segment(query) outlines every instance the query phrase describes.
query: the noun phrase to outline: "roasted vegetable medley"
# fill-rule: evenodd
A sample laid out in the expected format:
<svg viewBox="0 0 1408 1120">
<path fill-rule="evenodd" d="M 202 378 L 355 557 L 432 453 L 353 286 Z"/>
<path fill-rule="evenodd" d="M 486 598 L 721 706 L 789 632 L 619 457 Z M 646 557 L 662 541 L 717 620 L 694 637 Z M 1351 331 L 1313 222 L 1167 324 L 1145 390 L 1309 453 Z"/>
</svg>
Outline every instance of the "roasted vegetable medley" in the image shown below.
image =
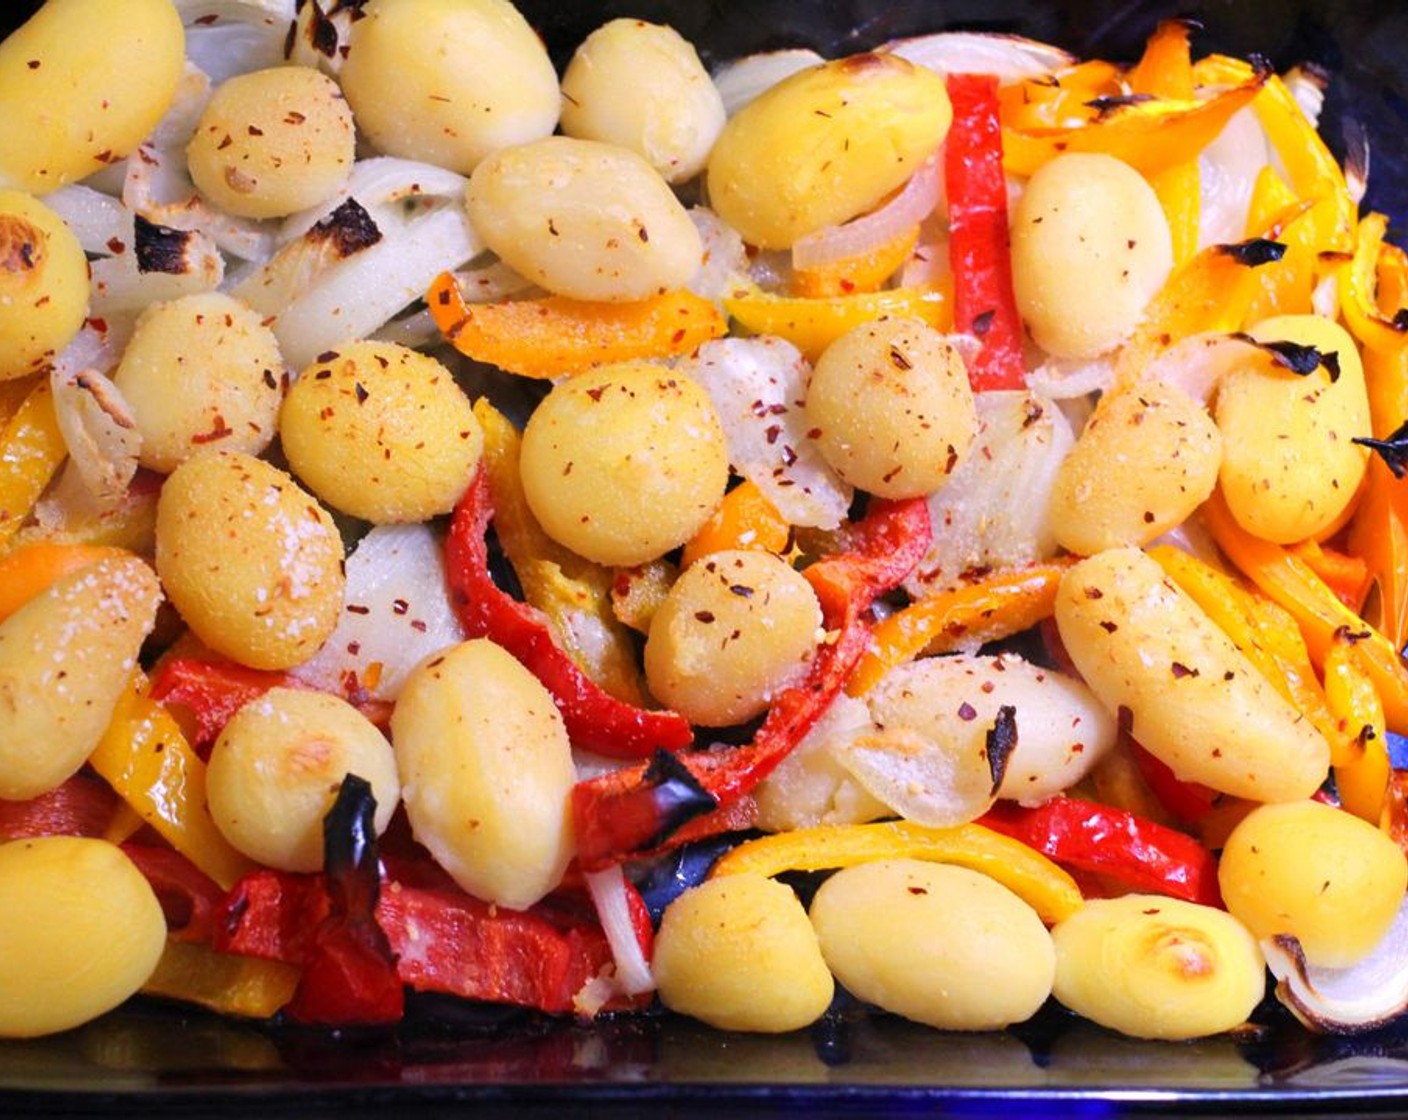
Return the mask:
<svg viewBox="0 0 1408 1120">
<path fill-rule="evenodd" d="M 53 1034 L 97 1018 L 138 993 L 248 1019 L 332 1028 L 397 1024 L 413 991 L 582 1018 L 662 1008 L 740 1032 L 795 1032 L 845 1001 L 950 1031 L 1000 1031 L 1053 1004 L 1135 1038 L 1185 1039 L 1247 1029 L 1278 1000 L 1311 1030 L 1353 1034 L 1408 1008 L 1408 482 L 1408 260 L 1364 201 L 1370 152 L 1356 133 L 1338 160 L 1316 128 L 1329 74 L 1200 52 L 1196 24 L 1159 23 L 1137 58 L 1085 59 L 1018 37 L 945 31 L 830 60 L 800 48 L 706 64 L 674 29 L 627 17 L 599 26 L 560 68 L 509 0 L 49 0 L 0 45 L 0 1038 Z"/>
</svg>

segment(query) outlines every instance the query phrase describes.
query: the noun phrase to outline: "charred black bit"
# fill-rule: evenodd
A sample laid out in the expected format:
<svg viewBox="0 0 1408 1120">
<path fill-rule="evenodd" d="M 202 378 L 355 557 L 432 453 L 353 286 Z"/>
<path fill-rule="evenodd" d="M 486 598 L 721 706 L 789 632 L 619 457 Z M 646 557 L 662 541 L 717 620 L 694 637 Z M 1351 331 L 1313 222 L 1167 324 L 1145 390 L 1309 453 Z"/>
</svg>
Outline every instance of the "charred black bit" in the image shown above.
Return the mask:
<svg viewBox="0 0 1408 1120">
<path fill-rule="evenodd" d="M 1381 440 L 1368 437 L 1354 437 L 1352 442 L 1366 447 L 1378 453 L 1395 477 L 1402 480 L 1408 472 L 1408 420 L 1406 420 L 1386 438 Z"/>
<path fill-rule="evenodd" d="M 1102 116 L 1110 114 L 1120 109 L 1154 100 L 1154 95 L 1145 93 L 1135 93 L 1126 95 L 1097 97 L 1085 103 L 1086 107 L 1094 109 Z"/>
<path fill-rule="evenodd" d="M 1370 145 L 1367 131 L 1361 122 L 1350 116 L 1346 116 L 1341 124 L 1344 143 L 1344 175 L 1353 190 L 1357 188 L 1361 193 L 1367 184 L 1370 167 Z"/>
<path fill-rule="evenodd" d="M 995 309 L 989 309 L 975 315 L 972 320 L 970 328 L 973 334 L 980 338 L 984 337 L 990 329 L 996 313 Z"/>
<path fill-rule="evenodd" d="M 1284 257 L 1287 247 L 1284 243 L 1264 238 L 1252 238 L 1242 242 L 1217 245 L 1218 251 L 1232 257 L 1240 264 L 1253 268 L 1279 261 Z"/>
<path fill-rule="evenodd" d="M 987 758 L 992 778 L 992 793 L 995 795 L 1001 785 L 1011 755 L 1017 745 L 1017 725 L 1015 719 L 1015 707 L 1011 705 L 1002 705 L 998 709 L 993 726 L 986 732 L 985 745 Z"/>
<path fill-rule="evenodd" d="M 374 821 L 376 802 L 370 782 L 354 774 L 348 774 L 342 781 L 336 799 L 323 820 L 325 872 L 330 892 L 350 902 L 355 897 L 364 901 L 369 894 L 372 906 L 379 890 L 379 862 Z"/>
<path fill-rule="evenodd" d="M 345 258 L 378 243 L 383 236 L 372 217 L 356 199 L 348 198 L 325 218 L 314 226 L 309 235 L 314 240 L 322 240 L 330 245 L 339 258 Z"/>
<path fill-rule="evenodd" d="M 694 818 L 705 815 L 718 807 L 718 801 L 674 754 L 657 748 L 645 771 L 643 792 L 649 797 L 655 813 L 656 831 L 636 847 L 648 849 L 664 843 L 673 833 Z"/>
<path fill-rule="evenodd" d="M 188 272 L 187 249 L 196 235 L 192 232 L 175 229 L 153 223 L 136 213 L 134 217 L 135 257 L 139 273 L 164 273 L 182 276 Z"/>
<path fill-rule="evenodd" d="M 1314 347 L 1285 340 L 1263 341 L 1242 332 L 1235 332 L 1229 336 L 1257 347 L 1269 355 L 1277 365 L 1299 376 L 1309 376 L 1322 366 L 1327 370 L 1332 383 L 1338 380 L 1340 373 L 1339 357 L 1336 351 L 1321 351 Z"/>
</svg>

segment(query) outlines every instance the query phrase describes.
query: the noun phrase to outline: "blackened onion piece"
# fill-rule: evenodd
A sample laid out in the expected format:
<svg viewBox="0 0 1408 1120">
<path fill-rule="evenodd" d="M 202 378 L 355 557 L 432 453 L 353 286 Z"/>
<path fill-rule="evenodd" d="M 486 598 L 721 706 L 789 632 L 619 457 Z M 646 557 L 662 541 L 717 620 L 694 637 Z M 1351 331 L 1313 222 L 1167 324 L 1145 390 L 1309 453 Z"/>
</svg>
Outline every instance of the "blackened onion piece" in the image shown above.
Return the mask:
<svg viewBox="0 0 1408 1120">
<path fill-rule="evenodd" d="M 993 778 L 992 793 L 995 797 L 1001 785 L 1012 753 L 1017 746 L 1018 730 L 1015 718 L 1015 706 L 1003 705 L 998 708 L 993 726 L 986 732 L 985 747 L 987 759 Z"/>
<path fill-rule="evenodd" d="M 378 243 L 383 236 L 375 221 L 364 207 L 354 198 L 349 197 L 329 215 L 315 225 L 308 235 L 309 242 L 325 242 L 333 251 L 334 259 L 342 259 Z"/>
<path fill-rule="evenodd" d="M 1402 479 L 1408 472 L 1408 420 L 1406 420 L 1384 440 L 1367 437 L 1354 437 L 1352 442 L 1369 448 L 1379 454 L 1396 479 Z"/>
<path fill-rule="evenodd" d="M 135 244 L 134 248 L 139 273 L 159 272 L 174 275 L 184 275 L 192 271 L 193 266 L 187 253 L 197 236 L 193 231 L 180 230 L 150 222 L 139 214 L 134 214 Z"/>
</svg>

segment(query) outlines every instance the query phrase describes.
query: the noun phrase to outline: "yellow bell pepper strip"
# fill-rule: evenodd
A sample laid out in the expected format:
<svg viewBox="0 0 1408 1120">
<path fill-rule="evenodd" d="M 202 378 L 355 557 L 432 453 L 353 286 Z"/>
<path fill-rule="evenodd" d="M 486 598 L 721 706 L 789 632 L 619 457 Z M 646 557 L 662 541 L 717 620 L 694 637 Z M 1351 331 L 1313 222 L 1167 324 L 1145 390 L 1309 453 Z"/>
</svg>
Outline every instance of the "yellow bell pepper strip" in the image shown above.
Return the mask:
<svg viewBox="0 0 1408 1120">
<path fill-rule="evenodd" d="M 301 973 L 297 967 L 281 962 L 218 952 L 207 944 L 169 939 L 155 970 L 140 990 L 143 995 L 173 1000 L 201 1007 L 219 1014 L 252 1019 L 271 1019 L 289 1003 L 298 985 Z"/>
<path fill-rule="evenodd" d="M 916 225 L 903 231 L 887 242 L 857 256 L 844 258 L 822 266 L 794 269 L 789 287 L 793 295 L 804 298 L 830 298 L 876 291 L 905 264 L 916 246 L 920 230 Z"/>
<path fill-rule="evenodd" d="M 1309 719 L 1331 744 L 1333 758 L 1347 758 L 1349 749 L 1336 717 L 1331 712 L 1295 619 L 1282 607 L 1242 584 L 1238 579 L 1172 546 L 1156 545 L 1147 550 L 1174 583 L 1191 597 L 1274 687 L 1278 693 Z"/>
<path fill-rule="evenodd" d="M 1177 19 L 1162 21 L 1148 40 L 1140 60 L 1127 76 L 1132 93 L 1190 101 L 1195 97 L 1190 46 L 1190 23 Z M 1150 181 L 1167 218 L 1172 238 L 1175 265 L 1185 263 L 1198 250 L 1201 179 L 1198 164 L 1195 159 L 1173 165 L 1151 176 Z"/>
<path fill-rule="evenodd" d="M 1384 710 L 1377 691 L 1360 662 L 1357 642 L 1341 634 L 1327 651 L 1324 667 L 1324 686 L 1329 707 L 1338 717 L 1346 735 L 1355 745 L 1354 758 L 1334 766 L 1336 784 L 1343 808 L 1376 826 L 1380 823 L 1388 790 L 1390 767 L 1385 740 Z"/>
<path fill-rule="evenodd" d="M 1408 312 L 1396 307 L 1388 314 L 1381 310 L 1378 291 L 1379 263 L 1387 230 L 1387 217 L 1380 213 L 1369 213 L 1358 223 L 1352 257 L 1341 265 L 1339 275 L 1340 310 L 1346 326 L 1364 348 L 1371 351 L 1392 353 L 1408 347 Z"/>
<path fill-rule="evenodd" d="M 882 859 L 908 858 L 953 864 L 981 872 L 1002 883 L 1028 902 L 1048 925 L 1064 920 L 1084 904 L 1076 881 L 1049 858 L 1016 840 L 974 823 L 939 829 L 898 820 L 863 824 L 808 827 L 751 839 L 729 850 L 715 862 L 709 873 L 710 878 L 748 872 L 770 877 L 784 872 L 836 869 Z"/>
<path fill-rule="evenodd" d="M 831 342 L 854 327 L 885 316 L 918 318 L 943 333 L 953 329 L 953 302 L 951 277 L 939 283 L 821 299 L 809 299 L 768 293 L 754 285 L 740 283 L 723 301 L 724 309 L 739 327 L 750 334 L 780 337 L 796 346 L 809 361 L 815 361 Z"/>
<path fill-rule="evenodd" d="M 1029 809 L 1001 800 L 976 822 L 1018 840 L 1053 859 L 1059 865 L 1114 878 L 1133 890 L 1159 893 L 1207 905 L 1221 905 L 1216 862 L 1212 853 L 1190 835 L 1116 808 L 1068 796 L 1058 796 Z"/>
<path fill-rule="evenodd" d="M 994 572 L 973 583 L 967 583 L 920 599 L 880 620 L 872 629 L 872 643 L 846 684 L 846 692 L 854 697 L 864 695 L 891 669 L 923 653 L 935 654 L 953 651 L 962 643 L 997 640 L 1030 628 L 1052 614 L 1059 580 L 1071 561 L 1062 561 Z"/>
<path fill-rule="evenodd" d="M 1302 202 L 1273 165 L 1267 164 L 1258 172 L 1249 202 L 1244 232 L 1247 237 L 1258 236 L 1292 207 Z"/>
<path fill-rule="evenodd" d="M 680 561 L 681 570 L 687 568 L 700 557 L 719 551 L 740 549 L 767 551 L 780 556 L 788 552 L 791 540 L 791 527 L 754 482 L 745 479 L 729 491 L 708 521 L 684 547 Z"/>
<path fill-rule="evenodd" d="M 553 697 L 573 743 L 584 749 L 620 759 L 641 759 L 658 750 L 679 751 L 693 743 L 693 730 L 685 717 L 669 709 L 649 709 L 620 701 L 597 684 L 556 641 L 552 628 L 539 609 L 510 595 L 495 584 L 489 569 L 487 533 L 495 513 L 487 470 L 482 462 L 452 515 L 445 545 L 445 568 L 452 603 L 468 637 L 489 637 L 508 651 L 539 679 Z"/>
<path fill-rule="evenodd" d="M 598 365 L 630 360 L 666 358 L 688 354 L 704 342 L 725 335 L 728 326 L 714 303 L 681 288 L 643 300 L 619 303 L 576 300 L 559 296 L 469 305 L 453 275 L 448 272 L 436 277 L 425 297 L 434 322 L 446 340 L 464 355 L 521 376 L 546 379 L 569 375 Z"/>
<path fill-rule="evenodd" d="M 1065 129 L 1078 121 L 1094 121 L 1099 117 L 1101 100 L 1119 96 L 1124 92 L 1120 68 L 1112 62 L 1101 60 L 1088 60 L 1050 74 L 1004 85 L 997 91 L 1003 129 L 1031 131 Z"/>
<path fill-rule="evenodd" d="M 34 375 L 27 377 L 10 379 L 0 382 L 0 428 L 8 424 L 31 392 L 40 382 L 42 375 Z"/>
<path fill-rule="evenodd" d="M 515 426 L 484 397 L 473 404 L 485 436 L 483 459 L 495 513 L 493 525 L 499 542 L 517 577 L 526 601 L 543 612 L 561 646 L 591 679 L 616 698 L 637 706 L 645 700 L 633 635 L 615 616 L 611 602 L 614 571 L 583 558 L 553 541 L 543 530 L 528 505 L 519 474 L 521 435 Z"/>
<path fill-rule="evenodd" d="M 67 456 L 67 449 L 57 424 L 50 386 L 46 378 L 35 385 L 0 433 L 0 550 L 6 549 Z"/>
<path fill-rule="evenodd" d="M 679 573 L 677 565 L 667 558 L 661 557 L 639 566 L 617 570 L 611 591 L 612 610 L 616 618 L 629 628 L 641 634 L 647 633 L 656 611 L 664 601 Z"/>
<path fill-rule="evenodd" d="M 1312 296 L 1322 265 L 1316 246 L 1318 203 L 1293 200 L 1279 212 L 1269 217 L 1265 225 L 1257 227 L 1253 236 L 1273 241 L 1285 247 L 1279 260 L 1270 261 L 1256 269 L 1252 294 L 1243 311 L 1242 324 L 1243 330 L 1273 315 L 1309 313 L 1313 311 Z"/>
<path fill-rule="evenodd" d="M 1408 480 L 1395 478 L 1387 464 L 1376 456 L 1370 461 L 1363 492 L 1349 527 L 1346 541 L 1349 551 L 1364 562 L 1374 592 L 1365 615 L 1396 649 L 1403 649 L 1408 640 Z"/>
<path fill-rule="evenodd" d="M 1096 106 L 1102 110 L 1095 120 L 1070 127 L 1031 130 L 1003 128 L 1004 163 L 1010 174 L 1026 178 L 1055 156 L 1069 152 L 1100 152 L 1116 157 L 1150 178 L 1173 166 L 1196 160 L 1198 154 L 1219 134 L 1236 111 L 1252 103 L 1270 75 L 1252 70 L 1246 80 L 1205 100 L 1133 97 L 1110 98 Z"/>
<path fill-rule="evenodd" d="M 255 865 L 227 842 L 210 816 L 205 793 L 206 767 L 188 743 L 174 717 L 135 686 L 124 693 L 105 732 L 88 762 L 168 843 L 223 888 L 227 889 Z"/>
<path fill-rule="evenodd" d="M 1003 166 L 1003 137 L 999 116 L 996 78 L 990 75 L 951 74 L 946 84 L 953 111 L 953 122 L 944 145 L 944 167 L 950 228 L 949 257 L 954 286 L 954 330 L 976 336 L 982 345 L 968 364 L 968 377 L 974 391 L 1024 388 L 1023 328 L 1013 288 L 1006 182 Z"/>
<path fill-rule="evenodd" d="M 1362 662 L 1384 705 L 1386 726 L 1398 733 L 1408 728 L 1408 672 L 1396 648 L 1384 636 L 1346 606 L 1303 561 L 1279 545 L 1259 539 L 1238 526 L 1220 493 L 1215 491 L 1202 508 L 1204 522 L 1223 553 L 1267 595 L 1291 613 L 1299 624 L 1312 659 L 1322 665 L 1340 630 L 1358 640 Z"/>
<path fill-rule="evenodd" d="M 108 547 L 42 542 L 17 545 L 13 550 L 0 556 L 0 622 L 30 599 L 66 575 L 104 559 L 130 555 L 124 550 Z"/>
</svg>

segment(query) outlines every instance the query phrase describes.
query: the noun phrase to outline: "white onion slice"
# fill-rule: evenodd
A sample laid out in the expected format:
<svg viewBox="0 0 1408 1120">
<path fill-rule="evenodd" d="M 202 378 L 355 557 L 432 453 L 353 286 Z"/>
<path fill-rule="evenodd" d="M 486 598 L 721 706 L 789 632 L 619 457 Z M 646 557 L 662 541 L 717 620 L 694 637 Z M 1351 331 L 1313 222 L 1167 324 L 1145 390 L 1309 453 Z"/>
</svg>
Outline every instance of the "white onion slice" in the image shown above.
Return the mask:
<svg viewBox="0 0 1408 1120">
<path fill-rule="evenodd" d="M 1271 159 L 1271 147 L 1253 108 L 1247 107 L 1234 114 L 1214 140 L 1204 148 L 1198 159 L 1200 182 L 1199 247 L 1239 242 L 1248 235 L 1247 222 L 1251 197 L 1258 175 Z"/>
<path fill-rule="evenodd" d="M 738 474 L 753 481 L 787 521 L 795 525 L 830 529 L 840 525 L 848 511 L 853 492 L 832 470 L 808 435 L 803 406 L 809 367 L 795 346 L 776 337 L 722 339 L 705 343 L 683 367 L 708 391 L 726 434 L 731 465 Z"/>
<path fill-rule="evenodd" d="M 928 217 L 938 204 L 942 194 L 943 177 L 939 157 L 932 154 L 915 172 L 896 196 L 878 209 L 839 226 L 831 226 L 803 235 L 792 247 L 792 264 L 797 270 L 822 267 L 840 260 L 864 255 L 893 240 Z"/>
<path fill-rule="evenodd" d="M 1030 389 L 1049 399 L 1062 402 L 1085 397 L 1091 393 L 1107 391 L 1116 383 L 1116 374 L 1112 352 L 1087 359 L 1064 359 L 1048 356 L 1028 374 L 1027 383 Z"/>
<path fill-rule="evenodd" d="M 84 184 L 70 184 L 46 196 L 45 203 L 57 213 L 78 239 L 85 252 L 91 256 L 109 256 L 131 241 L 132 219 L 130 212 L 118 199 Z"/>
<path fill-rule="evenodd" d="M 934 34 L 892 41 L 881 48 L 942 74 L 976 73 L 994 74 L 1004 84 L 1040 77 L 1074 64 L 1077 60 L 1073 55 L 1057 47 L 1015 35 L 974 32 L 943 32 Z"/>
<path fill-rule="evenodd" d="M 393 157 L 379 156 L 356 161 L 347 180 L 332 197 L 317 205 L 286 218 L 279 231 L 279 242 L 288 242 L 302 235 L 327 218 L 350 197 L 355 198 L 382 229 L 405 223 L 404 204 L 413 199 L 457 200 L 462 197 L 468 180 L 457 173 L 428 163 Z"/>
<path fill-rule="evenodd" d="M 824 62 L 822 56 L 811 50 L 798 48 L 753 54 L 727 63 L 713 74 L 713 80 L 723 102 L 727 115 L 732 116 L 766 90 L 793 74 Z"/>
<path fill-rule="evenodd" d="M 106 319 L 133 317 L 152 303 L 174 299 L 184 295 L 213 290 L 221 284 L 224 274 L 224 258 L 210 239 L 198 231 L 174 231 L 183 242 L 178 256 L 167 258 L 165 268 L 143 270 L 139 263 L 135 242 L 137 234 L 130 232 L 120 251 L 91 262 L 91 316 Z"/>
<path fill-rule="evenodd" d="M 288 60 L 291 64 L 317 68 L 334 77 L 339 74 L 348 51 L 351 27 L 362 16 L 360 3 L 343 3 L 339 0 L 309 0 L 298 4 L 298 14 L 289 44 Z"/>
<path fill-rule="evenodd" d="M 55 366 L 50 378 L 56 422 L 69 454 L 71 464 L 83 486 L 101 508 L 109 507 L 121 501 L 137 470 L 141 439 L 131 408 L 111 380 L 96 369 L 88 368 L 71 374 Z"/>
<path fill-rule="evenodd" d="M 979 393 L 975 396 L 979 426 L 975 444 L 944 485 L 928 498 L 930 518 L 937 531 L 928 553 L 905 582 L 905 588 L 915 599 L 940 592 L 960 582 L 968 571 L 990 567 L 1018 567 L 1053 556 L 1057 548 L 1049 518 L 1050 494 L 1058 467 L 1074 443 L 1074 432 L 1056 403 L 1029 391 L 1002 390 Z"/>
<path fill-rule="evenodd" d="M 1142 369 L 1141 379 L 1175 386 L 1205 406 L 1211 401 L 1223 379 L 1230 372 L 1253 363 L 1261 365 L 1267 361 L 1266 353 L 1248 339 L 1219 333 L 1204 333 L 1183 338 L 1161 352 Z"/>
<path fill-rule="evenodd" d="M 188 58 L 203 69 L 217 84 L 237 75 L 275 67 L 284 64 L 284 46 L 289 22 L 219 21 L 211 23 L 195 22 L 186 26 L 186 49 Z"/>
<path fill-rule="evenodd" d="M 726 297 L 737 283 L 737 277 L 747 275 L 749 268 L 749 260 L 746 246 L 741 236 L 712 210 L 697 205 L 689 211 L 689 215 L 699 234 L 703 248 L 703 262 L 699 271 L 687 286 L 693 293 L 703 298 L 717 301 Z"/>
<path fill-rule="evenodd" d="M 1384 1025 L 1408 1010 L 1408 899 L 1405 899 L 1387 933 L 1368 956 L 1349 967 L 1333 969 L 1308 965 L 1295 937 L 1277 936 L 1261 941 L 1268 966 L 1277 980 L 1276 997 L 1311 1030 L 1339 1034 L 1356 1033 Z"/>
<path fill-rule="evenodd" d="M 307 366 L 320 354 L 349 339 L 369 337 L 405 307 L 422 296 L 439 273 L 461 268 L 484 248 L 471 227 L 461 206 L 446 206 L 416 218 L 407 227 L 328 269 L 313 287 L 280 312 L 272 325 L 286 360 L 294 370 Z"/>
<path fill-rule="evenodd" d="M 344 610 L 331 637 L 313 657 L 292 672 L 302 681 L 327 691 L 342 693 L 353 679 L 374 699 L 394 701 L 409 673 L 421 660 L 464 639 L 464 633 L 447 595 L 440 542 L 427 523 L 376 526 L 363 537 L 347 560 Z"/>
<path fill-rule="evenodd" d="M 584 879 L 612 953 L 615 965 L 615 982 L 626 995 L 641 995 L 656 989 L 653 974 L 636 935 L 623 870 L 618 864 L 599 871 L 584 873 Z"/>
</svg>

